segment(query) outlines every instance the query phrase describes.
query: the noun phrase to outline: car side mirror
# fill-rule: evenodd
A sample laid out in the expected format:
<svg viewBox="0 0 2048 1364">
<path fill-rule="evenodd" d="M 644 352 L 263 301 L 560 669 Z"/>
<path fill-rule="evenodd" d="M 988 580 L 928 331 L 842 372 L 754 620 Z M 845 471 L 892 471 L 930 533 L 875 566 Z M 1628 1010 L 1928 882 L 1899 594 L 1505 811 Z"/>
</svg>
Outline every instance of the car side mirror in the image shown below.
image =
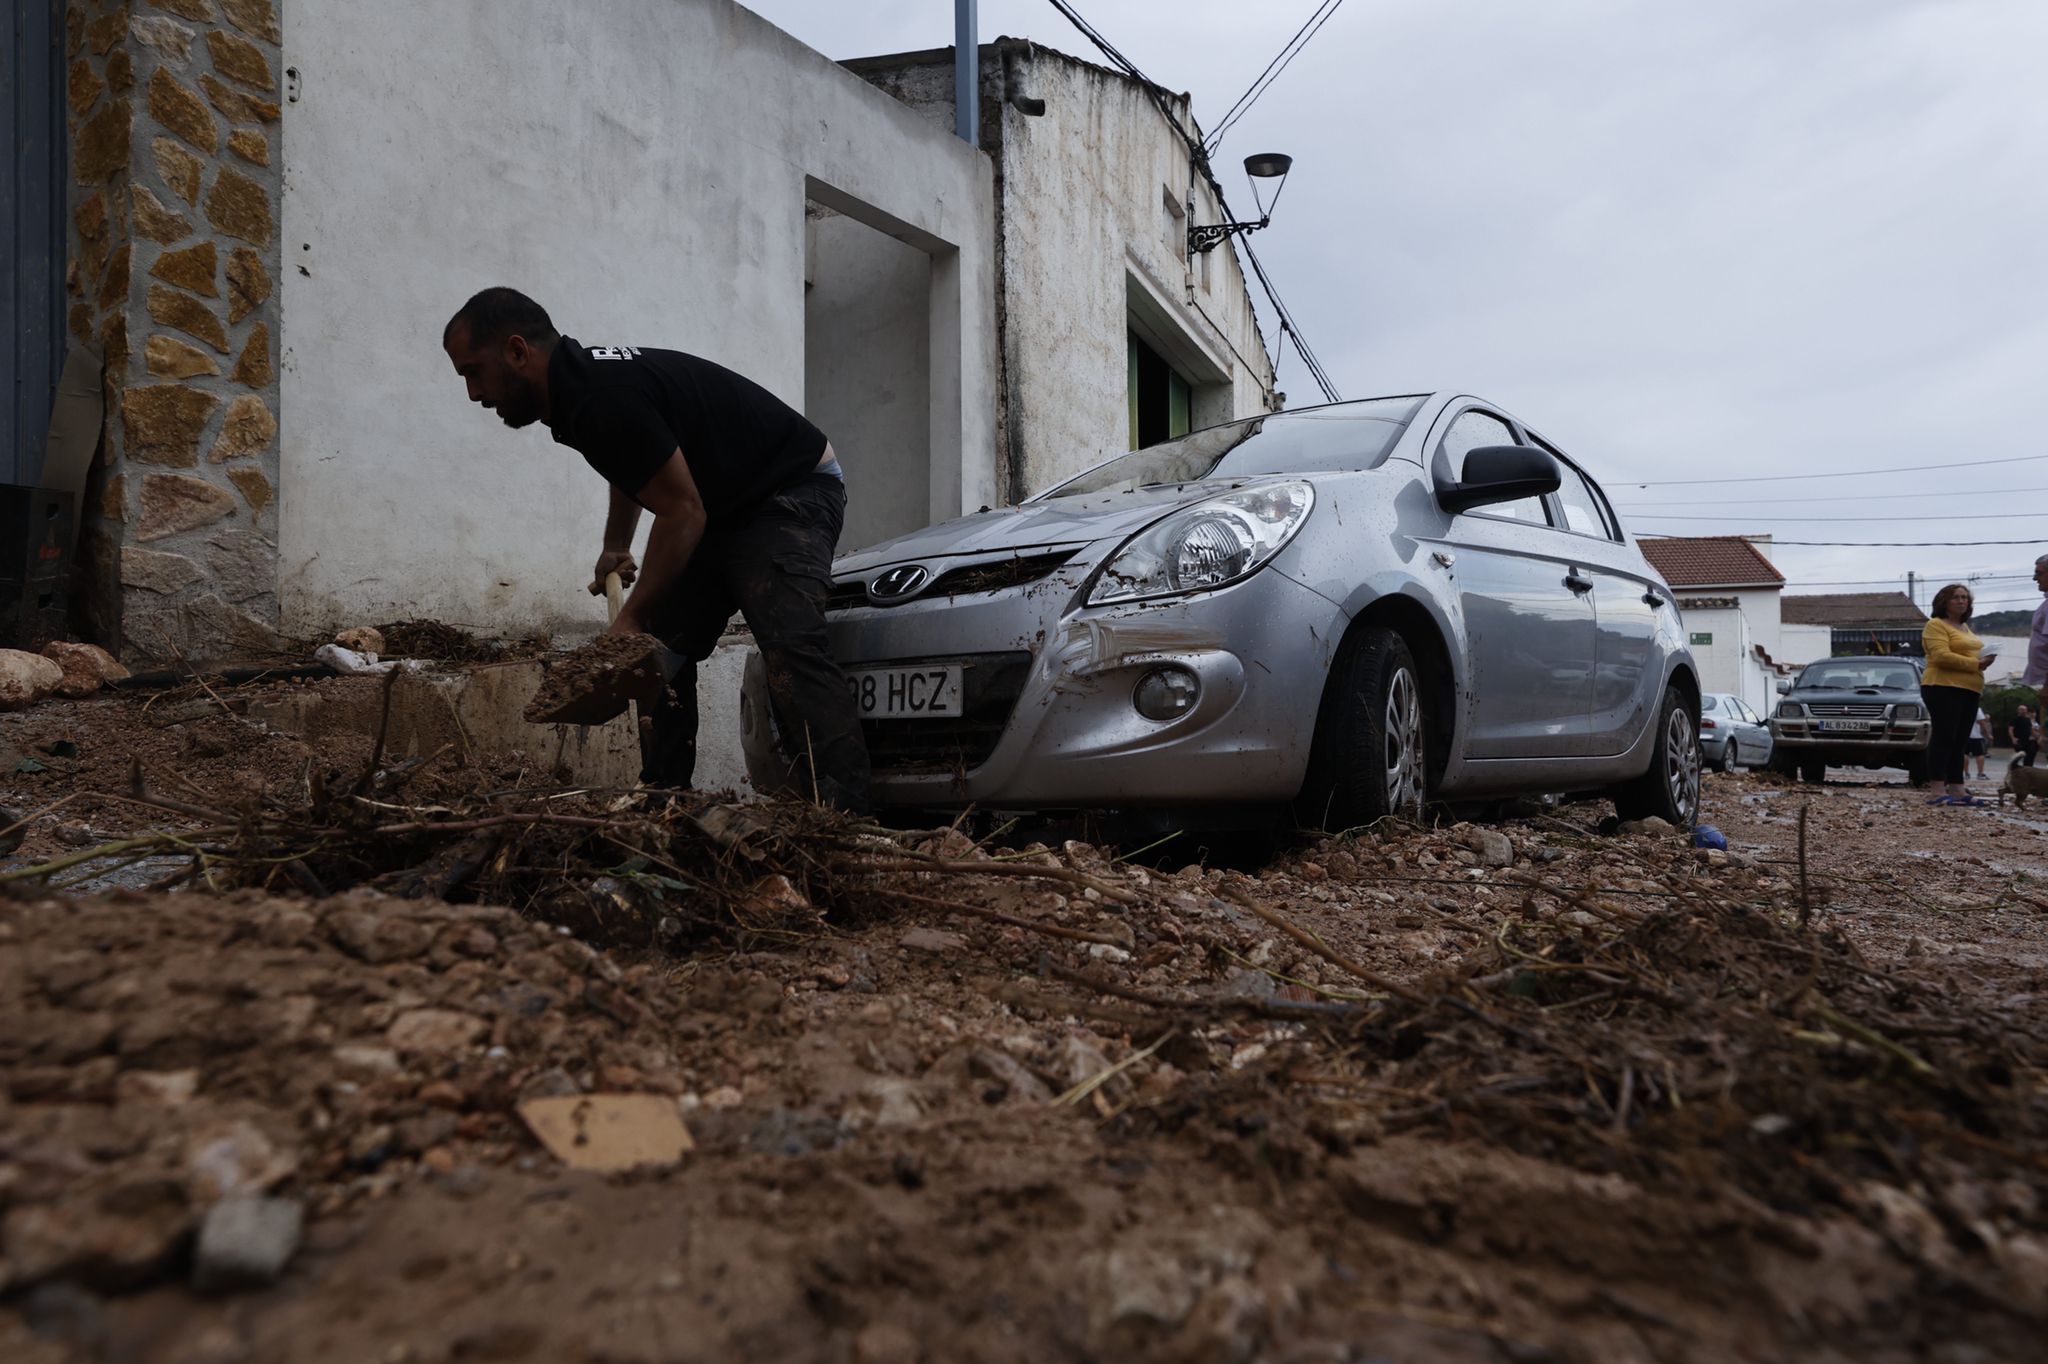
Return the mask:
<svg viewBox="0 0 2048 1364">
<path fill-rule="evenodd" d="M 1561 485 L 1558 464 L 1548 452 L 1533 447 L 1508 445 L 1477 447 L 1466 454 L 1462 481 L 1438 489 L 1437 498 L 1441 507 L 1454 514 L 1480 506 L 1505 502 L 1552 493 Z"/>
<path fill-rule="evenodd" d="M 1781 678 L 1776 681 L 1776 691 L 1778 695 L 1787 695 L 1791 689 L 1791 683 L 1789 679 Z"/>
</svg>

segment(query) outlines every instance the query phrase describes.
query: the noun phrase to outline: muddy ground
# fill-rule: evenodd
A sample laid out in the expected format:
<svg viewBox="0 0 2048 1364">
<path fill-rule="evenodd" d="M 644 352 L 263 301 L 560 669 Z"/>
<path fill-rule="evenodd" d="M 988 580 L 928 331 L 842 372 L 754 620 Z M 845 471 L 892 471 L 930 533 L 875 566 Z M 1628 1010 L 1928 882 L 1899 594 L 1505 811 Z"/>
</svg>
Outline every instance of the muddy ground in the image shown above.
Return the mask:
<svg viewBox="0 0 2048 1364">
<path fill-rule="evenodd" d="M 1290 845 L 1254 875 L 1152 851 L 853 829 L 786 811 L 760 829 L 705 808 L 542 788 L 518 755 L 366 785 L 370 737 L 308 747 L 221 712 L 159 727 L 199 692 L 44 706 L 0 721 L 0 803 L 34 812 L 0 900 L 0 1358 L 14 1360 L 1404 1360 L 2036 1360 L 2048 1325 L 2047 840 L 2012 811 L 1932 809 L 1896 781 L 1787 788 L 1762 775 L 1709 776 L 1704 809 L 1733 851 L 1704 853 L 1668 833 L 1601 834 L 1598 804 L 1492 826 L 1385 829 Z M 521 1121 L 526 1098 L 618 1094 L 673 1097 L 696 1144 L 678 1163 L 613 1175 L 570 1170 Z M 301 1208 L 304 1232 L 280 1280 L 234 1292 L 194 1292 L 197 1230 L 219 1201 L 258 1193 Z M 450 899 L 399 898 L 368 887 L 433 858 Z M 97 850 L 166 829 L 222 857 Z M 115 860 L 140 857 L 120 877 L 181 888 L 97 890 Z M 76 858 L 53 878 L 103 878 L 57 892 L 22 870 Z M 403 858 L 365 853 L 372 828 L 402 828 Z M 486 810 L 530 821 L 433 836 Z M 232 809 L 239 835 L 204 829 Z"/>
</svg>

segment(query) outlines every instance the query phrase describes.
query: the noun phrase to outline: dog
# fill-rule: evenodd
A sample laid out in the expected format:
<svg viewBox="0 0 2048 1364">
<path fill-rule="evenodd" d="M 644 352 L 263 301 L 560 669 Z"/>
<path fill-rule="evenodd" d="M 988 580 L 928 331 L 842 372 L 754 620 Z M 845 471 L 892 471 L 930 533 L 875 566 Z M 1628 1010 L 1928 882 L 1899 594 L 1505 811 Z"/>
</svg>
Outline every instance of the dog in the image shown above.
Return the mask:
<svg viewBox="0 0 2048 1364">
<path fill-rule="evenodd" d="M 2029 795 L 2048 799 L 2048 768 L 2025 767 L 2015 764 L 2008 767 L 1999 792 L 1998 803 L 2002 807 L 2008 793 L 2014 797 L 2016 808 L 2022 808 Z"/>
</svg>

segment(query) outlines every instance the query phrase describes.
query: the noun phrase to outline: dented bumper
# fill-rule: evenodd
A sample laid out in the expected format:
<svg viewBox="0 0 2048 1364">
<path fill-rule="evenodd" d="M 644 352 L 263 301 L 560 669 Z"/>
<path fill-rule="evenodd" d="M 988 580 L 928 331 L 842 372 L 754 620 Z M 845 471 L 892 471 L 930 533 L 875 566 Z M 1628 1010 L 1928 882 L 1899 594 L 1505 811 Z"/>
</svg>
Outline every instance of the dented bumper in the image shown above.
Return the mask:
<svg viewBox="0 0 2048 1364">
<path fill-rule="evenodd" d="M 1329 600 L 1270 568 L 1227 588 L 1183 598 L 1099 607 L 1076 605 L 1093 556 L 1084 554 L 1027 588 L 834 612 L 829 618 L 835 657 L 847 668 L 952 664 L 967 669 L 970 714 L 959 722 L 907 719 L 864 723 L 874 760 L 873 799 L 881 805 L 1017 808 L 1210 806 L 1285 801 L 1300 791 L 1331 653 L 1342 632 L 1341 614 Z M 1139 684 L 1161 671 L 1175 673 L 1177 694 L 1195 689 L 1183 712 L 1151 719 L 1139 709 Z M 749 694 L 747 740 L 750 770 L 771 738 L 760 696 Z"/>
</svg>

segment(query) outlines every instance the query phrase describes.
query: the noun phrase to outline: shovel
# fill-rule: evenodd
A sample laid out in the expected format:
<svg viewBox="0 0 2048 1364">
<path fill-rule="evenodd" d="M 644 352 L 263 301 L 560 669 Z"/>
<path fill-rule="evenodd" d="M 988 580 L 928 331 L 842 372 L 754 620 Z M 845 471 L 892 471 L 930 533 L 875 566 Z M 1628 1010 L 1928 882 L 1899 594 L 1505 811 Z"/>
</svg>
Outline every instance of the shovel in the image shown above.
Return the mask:
<svg viewBox="0 0 2048 1364">
<path fill-rule="evenodd" d="M 528 723 L 601 725 L 624 713 L 632 702 L 648 705 L 659 701 L 683 665 L 682 658 L 658 644 L 638 654 L 597 662 L 583 659 L 581 650 L 550 665 L 548 677 L 523 714 Z M 622 584 L 617 572 L 607 574 L 604 582 L 609 621 L 615 621 L 622 605 Z"/>
</svg>

